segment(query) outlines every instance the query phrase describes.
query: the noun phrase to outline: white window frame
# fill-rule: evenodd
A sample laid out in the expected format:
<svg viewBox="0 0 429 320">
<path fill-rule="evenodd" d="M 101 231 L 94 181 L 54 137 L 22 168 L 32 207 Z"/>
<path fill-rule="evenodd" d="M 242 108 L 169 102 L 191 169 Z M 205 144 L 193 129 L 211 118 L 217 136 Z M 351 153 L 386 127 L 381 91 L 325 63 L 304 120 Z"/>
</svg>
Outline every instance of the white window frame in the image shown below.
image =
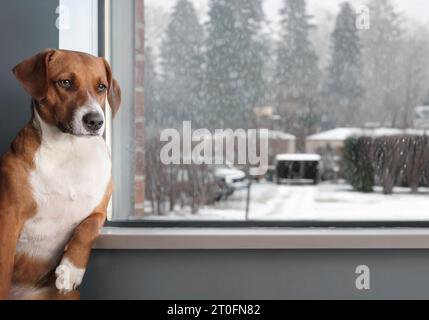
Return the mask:
<svg viewBox="0 0 429 320">
<path fill-rule="evenodd" d="M 59 48 L 62 49 L 78 51 L 89 53 L 98 56 L 98 0 L 59 0 L 59 6 L 56 11 L 58 15 L 57 24 L 59 27 Z"/>
</svg>

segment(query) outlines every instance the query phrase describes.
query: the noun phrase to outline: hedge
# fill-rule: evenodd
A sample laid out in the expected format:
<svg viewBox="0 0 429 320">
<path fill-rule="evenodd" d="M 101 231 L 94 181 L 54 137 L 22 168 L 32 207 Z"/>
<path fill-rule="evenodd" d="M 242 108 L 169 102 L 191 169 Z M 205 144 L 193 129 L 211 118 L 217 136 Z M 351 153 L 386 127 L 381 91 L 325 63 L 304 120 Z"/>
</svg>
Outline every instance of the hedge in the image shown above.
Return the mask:
<svg viewBox="0 0 429 320">
<path fill-rule="evenodd" d="M 346 139 L 342 155 L 342 163 L 346 180 L 353 186 L 354 190 L 364 192 L 371 192 L 376 182 L 381 185 L 385 194 L 392 194 L 394 185 L 409 186 L 413 192 L 417 192 L 419 186 L 427 184 L 429 173 L 429 139 L 427 136 L 407 135 L 396 135 L 397 136 L 363 137 L 355 137 Z"/>
</svg>

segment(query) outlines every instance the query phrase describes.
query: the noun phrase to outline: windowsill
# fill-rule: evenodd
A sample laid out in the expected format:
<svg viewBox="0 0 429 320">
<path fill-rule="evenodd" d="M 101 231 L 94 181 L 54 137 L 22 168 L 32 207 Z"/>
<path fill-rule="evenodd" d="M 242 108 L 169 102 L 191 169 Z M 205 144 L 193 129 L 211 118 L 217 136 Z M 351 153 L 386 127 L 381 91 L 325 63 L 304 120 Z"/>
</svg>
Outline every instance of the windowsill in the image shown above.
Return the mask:
<svg viewBox="0 0 429 320">
<path fill-rule="evenodd" d="M 358 228 L 354 229 L 346 228 L 246 228 L 242 229 L 230 228 L 139 228 L 105 227 L 95 245 L 94 249 L 429 249 L 429 228 Z"/>
</svg>

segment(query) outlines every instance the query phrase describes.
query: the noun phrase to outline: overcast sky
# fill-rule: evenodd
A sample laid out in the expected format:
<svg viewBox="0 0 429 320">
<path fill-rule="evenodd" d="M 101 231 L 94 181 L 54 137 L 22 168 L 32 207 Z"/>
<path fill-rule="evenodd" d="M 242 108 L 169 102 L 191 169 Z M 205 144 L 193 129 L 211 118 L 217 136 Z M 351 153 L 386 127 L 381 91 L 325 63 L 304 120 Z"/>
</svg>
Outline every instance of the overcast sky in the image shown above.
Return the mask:
<svg viewBox="0 0 429 320">
<path fill-rule="evenodd" d="M 393 0 L 397 7 L 398 11 L 421 22 L 425 23 L 429 22 L 429 0 Z M 308 11 L 317 18 L 320 12 L 329 11 L 335 14 L 339 8 L 339 4 L 345 0 L 307 0 Z M 272 21 L 277 21 L 278 12 L 283 2 L 282 0 L 264 0 L 264 8 L 268 18 Z M 178 0 L 146 0 L 146 4 L 150 6 L 156 6 L 163 7 L 168 10 L 172 8 L 177 1 Z M 195 6 L 202 10 L 206 8 L 208 0 L 192 0 Z M 368 1 L 360 0 L 349 0 L 353 4 L 364 4 Z"/>
</svg>

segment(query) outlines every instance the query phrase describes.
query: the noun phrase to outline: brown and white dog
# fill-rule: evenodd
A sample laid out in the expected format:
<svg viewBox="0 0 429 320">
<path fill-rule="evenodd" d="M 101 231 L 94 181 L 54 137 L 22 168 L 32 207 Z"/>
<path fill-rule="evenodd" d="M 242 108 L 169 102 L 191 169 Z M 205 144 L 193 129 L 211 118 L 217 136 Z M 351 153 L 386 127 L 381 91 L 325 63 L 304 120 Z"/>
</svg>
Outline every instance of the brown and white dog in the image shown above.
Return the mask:
<svg viewBox="0 0 429 320">
<path fill-rule="evenodd" d="M 105 59 L 78 52 L 62 50 L 46 50 L 18 64 L 12 72 L 32 98 L 33 115 L 31 120 L 20 132 L 11 145 L 10 149 L 0 160 L 0 299 L 44 299 L 79 298 L 79 293 L 75 289 L 81 284 L 92 246 L 105 220 L 107 207 L 112 191 L 110 156 L 103 135 L 105 126 L 104 109 L 107 99 L 114 115 L 120 106 L 120 87 L 112 77 L 111 68 Z"/>
</svg>

